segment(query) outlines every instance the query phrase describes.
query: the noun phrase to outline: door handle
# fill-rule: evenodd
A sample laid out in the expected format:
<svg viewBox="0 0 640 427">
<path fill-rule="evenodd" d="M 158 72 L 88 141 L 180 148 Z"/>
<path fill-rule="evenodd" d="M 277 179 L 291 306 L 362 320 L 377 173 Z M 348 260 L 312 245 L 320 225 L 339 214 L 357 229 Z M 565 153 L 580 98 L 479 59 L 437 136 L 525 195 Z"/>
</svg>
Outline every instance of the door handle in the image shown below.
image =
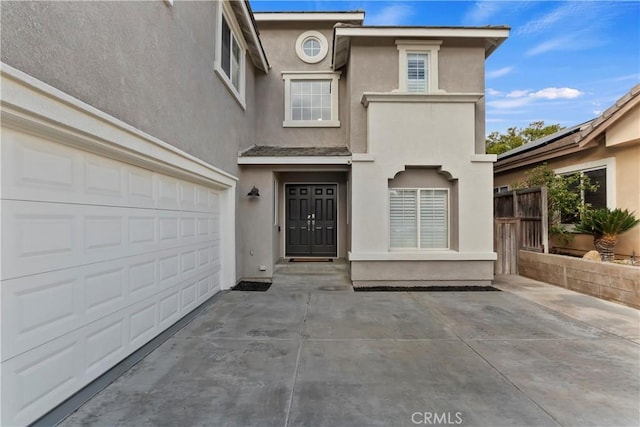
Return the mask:
<svg viewBox="0 0 640 427">
<path fill-rule="evenodd" d="M 311 214 L 311 229 L 315 231 L 315 214 Z"/>
<path fill-rule="evenodd" d="M 311 230 L 311 225 L 312 227 L 311 220 L 311 214 L 310 214 L 308 215 L 307 216 L 307 226 L 309 233 Z"/>
</svg>

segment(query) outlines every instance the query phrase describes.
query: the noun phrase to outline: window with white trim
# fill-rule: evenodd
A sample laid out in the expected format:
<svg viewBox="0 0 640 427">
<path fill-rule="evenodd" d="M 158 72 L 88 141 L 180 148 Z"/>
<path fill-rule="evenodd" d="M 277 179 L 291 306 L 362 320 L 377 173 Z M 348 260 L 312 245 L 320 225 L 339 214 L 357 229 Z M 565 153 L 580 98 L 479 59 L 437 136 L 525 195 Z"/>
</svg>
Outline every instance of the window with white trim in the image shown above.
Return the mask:
<svg viewBox="0 0 640 427">
<path fill-rule="evenodd" d="M 590 185 L 596 185 L 597 187 L 595 191 L 589 191 L 584 189 L 583 186 L 578 183 L 575 184 L 573 190 L 580 193 L 580 196 L 582 203 L 587 205 L 592 209 L 599 209 L 607 207 L 607 171 L 605 167 L 595 169 L 578 171 L 571 173 L 566 173 L 563 175 L 571 175 L 578 174 L 580 177 L 580 183 L 582 183 L 583 177 L 589 177 L 588 181 Z M 575 224 L 580 222 L 580 217 L 577 213 L 572 215 L 568 215 L 562 218 L 562 224 Z"/>
<path fill-rule="evenodd" d="M 215 70 L 236 98 L 244 108 L 244 98 L 245 90 L 244 86 L 245 68 L 245 57 L 246 49 L 241 39 L 237 34 L 241 34 L 235 21 L 232 17 L 232 13 L 227 11 L 225 3 L 220 2 L 218 7 L 219 11 L 218 28 L 219 28 L 216 46 L 217 53 L 215 63 Z"/>
<path fill-rule="evenodd" d="M 338 87 L 339 73 L 293 73 L 283 72 L 285 99 L 285 115 L 283 127 L 339 127 L 340 123 L 338 119 Z"/>
<path fill-rule="evenodd" d="M 582 202 L 591 204 L 591 208 L 600 208 L 607 207 L 611 209 L 616 208 L 616 190 L 615 186 L 616 180 L 616 159 L 613 157 L 610 157 L 554 169 L 554 172 L 559 175 L 570 175 L 578 173 L 590 177 L 590 184 L 598 184 L 598 188 L 595 192 L 581 191 Z M 567 216 L 562 218 L 562 223 L 568 225 L 576 223 L 580 220 L 576 212 L 576 215 Z"/>
<path fill-rule="evenodd" d="M 323 60 L 327 56 L 328 50 L 328 43 L 326 37 L 320 32 L 311 30 L 303 33 L 297 38 L 295 47 L 296 53 L 301 60 L 307 63 L 315 64 Z"/>
<path fill-rule="evenodd" d="M 438 92 L 438 52 L 442 41 L 430 41 L 398 40 L 396 43 L 399 54 L 399 92 L 424 93 L 431 93 Z"/>
<path fill-rule="evenodd" d="M 390 249 L 449 249 L 449 189 L 399 189 L 389 189 L 390 223 Z"/>
</svg>

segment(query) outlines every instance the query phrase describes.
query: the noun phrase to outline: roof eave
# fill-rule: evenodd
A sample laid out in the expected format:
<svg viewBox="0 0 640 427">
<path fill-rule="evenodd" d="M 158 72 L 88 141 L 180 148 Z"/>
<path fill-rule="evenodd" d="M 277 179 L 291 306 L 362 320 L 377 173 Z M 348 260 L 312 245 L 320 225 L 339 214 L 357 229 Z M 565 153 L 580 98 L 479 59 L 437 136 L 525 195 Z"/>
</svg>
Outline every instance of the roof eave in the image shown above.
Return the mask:
<svg viewBox="0 0 640 427">
<path fill-rule="evenodd" d="M 576 138 L 576 142 L 581 146 L 586 145 L 605 131 L 613 124 L 635 107 L 640 104 L 640 84 L 635 86 L 615 103 L 615 104 L 606 110 L 597 118 L 593 120 L 588 128 L 583 130 Z"/>
<path fill-rule="evenodd" d="M 248 0 L 243 1 L 233 1 L 229 3 L 240 25 L 245 39 L 249 45 L 248 51 L 254 65 L 259 69 L 268 74 L 270 67 L 264 48 L 260 39 L 259 34 L 252 10 Z"/>
<path fill-rule="evenodd" d="M 254 17 L 257 22 L 345 22 L 361 24 L 365 18 L 365 11 L 356 10 L 343 12 L 338 11 L 332 12 L 258 12 L 254 13 Z"/>
<path fill-rule="evenodd" d="M 524 152 L 511 157 L 500 159 L 494 164 L 494 174 L 502 173 L 547 161 L 552 159 L 561 157 L 592 148 L 601 141 L 597 139 L 593 140 L 588 144 L 583 146 L 578 145 L 575 141 L 575 135 L 568 135 L 568 136 L 547 145 L 540 146 L 533 150 Z"/>
<path fill-rule="evenodd" d="M 484 39 L 485 58 L 489 57 L 509 36 L 510 28 L 506 26 L 486 27 L 385 27 L 336 25 L 334 29 L 334 46 L 332 62 L 333 69 L 338 69 L 345 65 L 347 61 L 351 37 L 383 37 L 412 38 L 459 38 Z"/>
</svg>

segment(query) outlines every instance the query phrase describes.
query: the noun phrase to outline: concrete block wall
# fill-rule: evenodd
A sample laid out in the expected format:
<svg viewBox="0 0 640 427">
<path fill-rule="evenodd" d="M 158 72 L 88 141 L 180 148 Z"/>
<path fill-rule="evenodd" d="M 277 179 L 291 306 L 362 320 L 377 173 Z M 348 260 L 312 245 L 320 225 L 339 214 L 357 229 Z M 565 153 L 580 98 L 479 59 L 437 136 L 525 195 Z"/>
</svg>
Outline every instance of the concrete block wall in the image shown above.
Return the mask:
<svg viewBox="0 0 640 427">
<path fill-rule="evenodd" d="M 640 309 L 640 267 L 593 261 L 559 255 L 535 253 L 521 250 L 519 254 L 519 271 L 521 275 L 531 278 L 604 299 L 619 302 Z"/>
</svg>

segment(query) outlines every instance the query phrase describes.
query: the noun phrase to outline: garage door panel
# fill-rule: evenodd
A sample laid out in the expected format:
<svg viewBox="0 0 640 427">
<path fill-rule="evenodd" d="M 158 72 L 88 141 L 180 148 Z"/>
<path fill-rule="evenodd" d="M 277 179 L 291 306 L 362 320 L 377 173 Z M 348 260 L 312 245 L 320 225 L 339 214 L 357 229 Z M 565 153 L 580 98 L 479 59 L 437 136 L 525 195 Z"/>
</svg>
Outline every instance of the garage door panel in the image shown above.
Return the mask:
<svg viewBox="0 0 640 427">
<path fill-rule="evenodd" d="M 26 200 L 143 208 L 206 212 L 216 211 L 218 207 L 217 192 L 204 186 L 157 173 L 149 170 L 56 143 L 13 129 L 2 128 L 2 157 L 8 160 L 3 163 L 2 174 L 2 193 L 4 199 Z"/>
<path fill-rule="evenodd" d="M 151 298 L 126 307 L 105 317 L 36 347 L 21 355 L 3 362 L 3 397 L 7 398 L 10 413 L 14 414 L 12 419 L 2 421 L 6 424 L 24 424 L 30 413 L 43 413 L 105 372 L 127 355 L 139 348 L 198 305 L 192 299 L 199 283 L 210 281 L 211 274 L 207 272 L 180 283 L 171 288 L 156 294 Z M 214 294 L 211 290 L 202 296 L 207 299 Z"/>
<path fill-rule="evenodd" d="M 139 347 L 148 341 L 156 335 L 157 316 L 156 303 L 145 303 L 139 308 L 133 309 L 129 316 L 129 332 L 130 342 L 133 347 Z"/>
<path fill-rule="evenodd" d="M 83 356 L 79 338 L 72 336 L 65 336 L 48 345 L 40 347 L 21 358 L 17 358 L 3 364 L 2 394 L 3 398 L 3 425 L 25 425 L 32 421 L 34 413 L 44 413 L 60 402 L 60 396 L 68 396 L 80 387 L 80 379 L 83 375 L 83 367 L 77 363 Z"/>
<path fill-rule="evenodd" d="M 124 331 L 128 332 L 124 322 L 129 319 L 126 317 L 110 322 L 106 325 L 102 325 L 96 330 L 90 332 L 85 339 L 85 357 L 87 365 L 87 371 L 89 375 L 99 375 L 115 364 L 124 357 L 126 336 Z"/>
<path fill-rule="evenodd" d="M 148 252 L 199 244 L 219 238 L 219 227 L 210 225 L 219 223 L 218 214 L 205 215 L 201 213 L 169 211 L 155 211 L 144 209 L 74 205 L 3 200 L 3 235 L 2 246 L 5 263 L 2 270 L 3 280 L 64 268 L 70 268 L 92 263 L 132 256 Z M 196 234 L 196 224 L 209 222 L 209 226 Z"/>
<path fill-rule="evenodd" d="M 194 248 L 189 246 L 177 250 L 173 249 L 79 267 L 51 272 L 4 281 L 2 285 L 2 309 L 4 321 L 2 325 L 2 361 L 7 360 L 57 336 L 64 334 L 106 316 L 110 313 L 152 297 L 156 294 L 186 281 L 195 282 L 197 278 L 213 276 L 218 277 L 220 273 L 219 265 L 210 262 L 187 270 L 178 268 L 180 259 L 191 259 L 196 252 L 218 253 L 218 246 L 211 241 Z M 163 277 L 162 266 L 173 260 L 170 277 Z M 208 288 L 207 295 L 211 293 Z"/>
</svg>

